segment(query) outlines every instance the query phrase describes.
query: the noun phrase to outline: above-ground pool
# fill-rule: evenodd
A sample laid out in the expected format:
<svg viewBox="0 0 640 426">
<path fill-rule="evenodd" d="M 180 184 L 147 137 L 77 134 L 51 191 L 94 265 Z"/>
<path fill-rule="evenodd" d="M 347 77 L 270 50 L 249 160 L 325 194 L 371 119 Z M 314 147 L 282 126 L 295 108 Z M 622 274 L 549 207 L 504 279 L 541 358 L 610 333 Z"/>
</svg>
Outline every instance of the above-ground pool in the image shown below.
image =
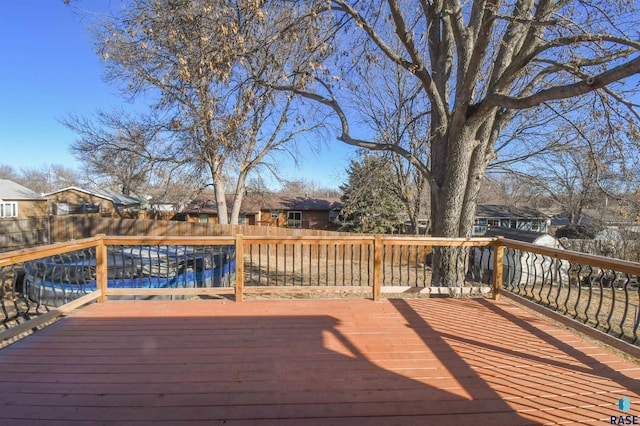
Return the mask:
<svg viewBox="0 0 640 426">
<path fill-rule="evenodd" d="M 230 286 L 235 276 L 235 246 L 108 246 L 107 251 L 107 288 L 193 288 Z M 96 290 L 96 263 L 95 248 L 58 255 L 24 263 L 24 274 L 23 293 L 36 303 L 59 305 Z M 141 298 L 144 296 L 128 296 L 127 298 Z"/>
</svg>

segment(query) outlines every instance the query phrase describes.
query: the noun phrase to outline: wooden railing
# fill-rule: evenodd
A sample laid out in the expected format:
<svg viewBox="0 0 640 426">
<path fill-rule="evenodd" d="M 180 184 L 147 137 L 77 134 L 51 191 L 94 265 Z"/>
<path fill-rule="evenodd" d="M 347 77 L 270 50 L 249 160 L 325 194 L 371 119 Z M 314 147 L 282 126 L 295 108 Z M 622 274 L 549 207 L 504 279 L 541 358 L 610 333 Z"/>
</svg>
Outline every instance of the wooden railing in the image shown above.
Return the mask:
<svg viewBox="0 0 640 426">
<path fill-rule="evenodd" d="M 232 237 L 131 237 L 99 236 L 78 241 L 0 254 L 0 270 L 3 324 L 7 330 L 0 334 L 3 340 L 38 326 L 86 303 L 105 302 L 111 298 L 130 298 L 203 296 L 232 297 L 239 303 L 246 296 L 303 292 L 342 296 L 351 294 L 378 300 L 385 294 L 400 296 L 407 294 L 510 297 L 558 313 L 573 322 L 582 324 L 638 346 L 640 315 L 638 307 L 640 264 L 548 248 L 499 238 L 456 239 L 386 236 L 246 236 L 239 234 Z M 433 285 L 434 267 L 431 260 L 435 252 L 457 246 L 463 268 L 462 281 Z"/>
</svg>

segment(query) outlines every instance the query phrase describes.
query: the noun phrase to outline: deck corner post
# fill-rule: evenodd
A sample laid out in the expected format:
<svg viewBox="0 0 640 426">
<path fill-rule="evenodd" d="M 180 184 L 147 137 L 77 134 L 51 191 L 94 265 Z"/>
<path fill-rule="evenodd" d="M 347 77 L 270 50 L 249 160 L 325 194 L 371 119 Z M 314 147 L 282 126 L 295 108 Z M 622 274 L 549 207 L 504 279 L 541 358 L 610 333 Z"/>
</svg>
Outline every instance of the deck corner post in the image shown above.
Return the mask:
<svg viewBox="0 0 640 426">
<path fill-rule="evenodd" d="M 504 237 L 497 237 L 492 244 L 494 249 L 493 266 L 493 300 L 499 300 L 500 296 L 500 290 L 502 289 L 503 281 L 503 275 L 504 245 Z"/>
<path fill-rule="evenodd" d="M 373 282 L 373 301 L 380 301 L 381 295 L 382 269 L 382 260 L 383 244 L 381 235 L 377 234 L 375 237 L 373 244 L 374 252 L 374 259 Z"/>
<path fill-rule="evenodd" d="M 236 266 L 235 289 L 235 299 L 236 303 L 242 303 L 243 301 L 244 268 L 243 234 L 235 234 L 235 244 Z"/>
<path fill-rule="evenodd" d="M 96 247 L 96 282 L 97 290 L 101 293 L 98 299 L 98 303 L 104 303 L 108 301 L 107 291 L 108 283 L 107 250 L 104 240 L 105 234 L 95 235 L 99 238 Z"/>
</svg>

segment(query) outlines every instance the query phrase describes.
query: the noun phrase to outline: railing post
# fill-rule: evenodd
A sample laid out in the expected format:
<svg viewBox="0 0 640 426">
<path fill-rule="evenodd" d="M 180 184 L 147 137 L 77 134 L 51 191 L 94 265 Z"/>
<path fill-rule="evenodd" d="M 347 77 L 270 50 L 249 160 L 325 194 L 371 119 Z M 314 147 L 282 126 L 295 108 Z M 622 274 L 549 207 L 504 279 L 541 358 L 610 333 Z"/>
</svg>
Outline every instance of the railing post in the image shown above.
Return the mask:
<svg viewBox="0 0 640 426">
<path fill-rule="evenodd" d="M 504 252 L 503 237 L 497 237 L 493 243 L 493 250 L 494 254 L 493 261 L 493 299 L 499 300 L 500 294 L 500 289 L 502 288 L 503 280 L 503 270 Z"/>
<path fill-rule="evenodd" d="M 100 295 L 98 299 L 98 303 L 104 303 L 108 301 L 107 290 L 108 285 L 107 250 L 104 241 L 105 234 L 99 234 L 100 238 L 97 243 L 96 250 L 96 283 L 97 289 L 100 291 Z"/>
<path fill-rule="evenodd" d="M 235 285 L 235 301 L 238 303 L 242 303 L 243 299 L 244 269 L 243 239 L 243 234 L 236 234 L 235 239 L 236 270 Z"/>
<path fill-rule="evenodd" d="M 381 294 L 382 272 L 382 264 L 383 244 L 381 235 L 375 235 L 373 245 L 374 249 L 373 282 L 373 301 L 380 301 Z"/>
</svg>

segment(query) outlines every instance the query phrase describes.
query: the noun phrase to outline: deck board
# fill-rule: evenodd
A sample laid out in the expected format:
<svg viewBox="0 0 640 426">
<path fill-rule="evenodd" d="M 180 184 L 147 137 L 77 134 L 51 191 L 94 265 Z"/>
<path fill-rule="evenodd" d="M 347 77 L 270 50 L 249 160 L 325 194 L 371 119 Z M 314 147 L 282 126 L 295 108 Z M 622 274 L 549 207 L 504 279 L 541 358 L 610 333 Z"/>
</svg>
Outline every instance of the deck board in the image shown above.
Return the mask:
<svg viewBox="0 0 640 426">
<path fill-rule="evenodd" d="M 445 421 L 450 424 L 499 425 L 577 423 L 610 423 L 610 417 L 623 414 L 640 415 L 640 366 L 507 302 L 478 299 L 413 299 L 409 300 L 324 300 L 248 301 L 241 304 L 209 300 L 114 302 L 91 305 L 0 351 L 0 424 L 280 424 L 423 424 Z M 631 412 L 621 413 L 616 406 L 619 398 L 625 396 L 632 400 Z"/>
</svg>

